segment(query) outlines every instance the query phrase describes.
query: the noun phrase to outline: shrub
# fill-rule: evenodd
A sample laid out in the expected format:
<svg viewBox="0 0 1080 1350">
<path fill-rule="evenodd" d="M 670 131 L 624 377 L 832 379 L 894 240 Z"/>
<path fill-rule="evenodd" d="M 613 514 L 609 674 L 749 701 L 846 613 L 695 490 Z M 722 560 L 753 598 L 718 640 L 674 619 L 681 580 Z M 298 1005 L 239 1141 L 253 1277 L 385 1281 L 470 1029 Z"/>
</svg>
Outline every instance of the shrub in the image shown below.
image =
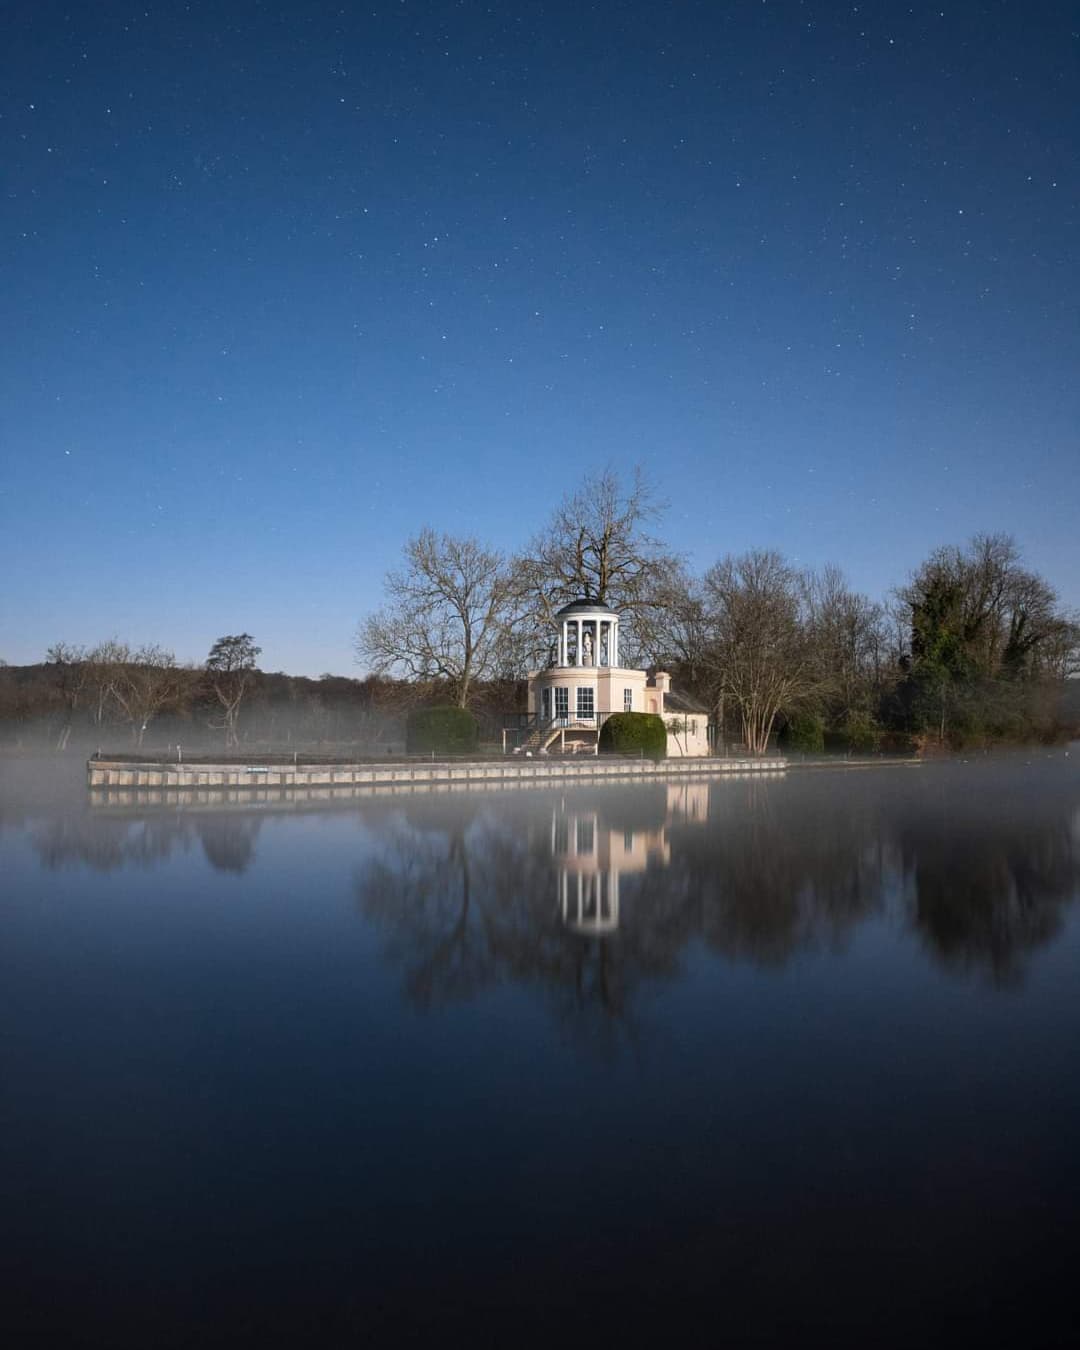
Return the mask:
<svg viewBox="0 0 1080 1350">
<path fill-rule="evenodd" d="M 924 745 L 921 738 L 903 730 L 883 730 L 879 739 L 877 748 L 887 754 L 902 754 L 906 755 L 919 754 L 923 753 Z"/>
<path fill-rule="evenodd" d="M 406 727 L 407 752 L 411 754 L 462 754 L 474 752 L 478 746 L 479 730 L 477 720 L 469 710 L 454 706 L 417 709 L 409 714 Z"/>
<path fill-rule="evenodd" d="M 878 749 L 881 739 L 881 729 L 877 722 L 868 713 L 860 711 L 850 711 L 843 725 L 843 729 L 849 748 L 858 751 L 874 751 Z"/>
<path fill-rule="evenodd" d="M 599 737 L 599 752 L 605 753 L 641 755 L 657 761 L 665 758 L 667 751 L 667 731 L 662 719 L 658 714 L 626 712 L 612 715 L 602 725 Z"/>
<path fill-rule="evenodd" d="M 779 736 L 780 743 L 787 748 L 805 753 L 821 753 L 824 749 L 824 724 L 821 718 L 814 714 L 796 714 L 789 719 Z"/>
</svg>

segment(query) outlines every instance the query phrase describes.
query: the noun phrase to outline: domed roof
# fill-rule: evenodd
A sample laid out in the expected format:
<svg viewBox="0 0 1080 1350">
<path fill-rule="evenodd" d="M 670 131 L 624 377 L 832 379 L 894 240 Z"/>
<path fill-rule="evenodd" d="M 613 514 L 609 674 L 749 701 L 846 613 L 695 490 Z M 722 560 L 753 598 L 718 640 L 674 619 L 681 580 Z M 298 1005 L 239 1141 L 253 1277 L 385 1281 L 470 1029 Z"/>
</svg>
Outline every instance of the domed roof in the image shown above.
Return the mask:
<svg viewBox="0 0 1080 1350">
<path fill-rule="evenodd" d="M 615 618 L 619 617 L 617 612 L 599 601 L 583 598 L 565 605 L 557 611 L 556 616 L 558 618 L 580 615 L 609 615 Z"/>
</svg>

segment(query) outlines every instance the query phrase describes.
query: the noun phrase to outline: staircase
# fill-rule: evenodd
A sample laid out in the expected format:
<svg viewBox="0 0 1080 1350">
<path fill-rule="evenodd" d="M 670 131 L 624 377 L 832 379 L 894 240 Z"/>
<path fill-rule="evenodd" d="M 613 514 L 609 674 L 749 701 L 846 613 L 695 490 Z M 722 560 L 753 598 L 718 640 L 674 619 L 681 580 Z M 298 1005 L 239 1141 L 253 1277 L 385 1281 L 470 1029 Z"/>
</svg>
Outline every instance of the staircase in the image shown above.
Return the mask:
<svg viewBox="0 0 1080 1350">
<path fill-rule="evenodd" d="M 598 729 L 596 719 L 583 720 L 571 717 L 562 719 L 553 718 L 537 724 L 529 729 L 528 735 L 520 742 L 514 753 L 523 754 L 534 754 L 544 751 L 559 737 L 561 732 L 587 730 L 596 733 Z"/>
<path fill-rule="evenodd" d="M 530 753 L 535 754 L 541 749 L 545 748 L 553 731 L 557 731 L 552 718 L 544 722 L 538 722 L 529 729 L 528 733 L 515 749 L 515 753 L 523 754 Z"/>
</svg>

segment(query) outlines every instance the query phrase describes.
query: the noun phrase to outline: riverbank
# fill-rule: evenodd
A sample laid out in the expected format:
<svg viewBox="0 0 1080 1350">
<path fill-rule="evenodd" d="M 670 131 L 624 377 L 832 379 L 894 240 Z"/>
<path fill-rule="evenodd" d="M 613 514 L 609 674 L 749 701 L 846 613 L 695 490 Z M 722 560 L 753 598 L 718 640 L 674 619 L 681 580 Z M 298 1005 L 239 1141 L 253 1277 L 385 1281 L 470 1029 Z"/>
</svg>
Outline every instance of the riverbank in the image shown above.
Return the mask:
<svg viewBox="0 0 1080 1350">
<path fill-rule="evenodd" d="M 171 789 L 292 789 L 356 787 L 512 784 L 532 782 L 602 780 L 674 780 L 728 775 L 766 775 L 785 772 L 789 761 L 776 756 L 757 759 L 677 759 L 659 761 L 588 757 L 580 759 L 550 758 L 462 761 L 319 762 L 309 761 L 268 763 L 234 762 L 169 762 L 95 757 L 87 761 L 87 783 L 92 790 Z"/>
</svg>

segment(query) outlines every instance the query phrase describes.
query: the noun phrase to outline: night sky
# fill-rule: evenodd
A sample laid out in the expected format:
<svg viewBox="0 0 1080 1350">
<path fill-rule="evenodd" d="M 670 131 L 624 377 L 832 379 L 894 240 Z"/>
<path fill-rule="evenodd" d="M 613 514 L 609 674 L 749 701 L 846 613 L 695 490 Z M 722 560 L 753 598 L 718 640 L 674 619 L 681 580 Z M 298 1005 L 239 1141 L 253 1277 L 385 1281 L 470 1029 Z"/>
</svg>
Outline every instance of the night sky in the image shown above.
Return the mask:
<svg viewBox="0 0 1080 1350">
<path fill-rule="evenodd" d="M 601 3 L 130 3 L 18 0 L 6 7 L 0 88 L 2 417 L 0 658 L 39 661 L 50 642 L 156 641 L 200 662 L 217 635 L 248 630 L 262 644 L 264 669 L 357 674 L 351 639 L 406 538 L 425 525 L 519 548 L 588 471 L 643 465 L 671 504 L 662 532 L 699 569 L 730 551 L 773 546 L 804 565 L 839 562 L 855 585 L 879 598 L 937 545 L 1005 529 L 1070 604 L 1080 604 L 1080 32 L 1073 4 Z"/>
</svg>

